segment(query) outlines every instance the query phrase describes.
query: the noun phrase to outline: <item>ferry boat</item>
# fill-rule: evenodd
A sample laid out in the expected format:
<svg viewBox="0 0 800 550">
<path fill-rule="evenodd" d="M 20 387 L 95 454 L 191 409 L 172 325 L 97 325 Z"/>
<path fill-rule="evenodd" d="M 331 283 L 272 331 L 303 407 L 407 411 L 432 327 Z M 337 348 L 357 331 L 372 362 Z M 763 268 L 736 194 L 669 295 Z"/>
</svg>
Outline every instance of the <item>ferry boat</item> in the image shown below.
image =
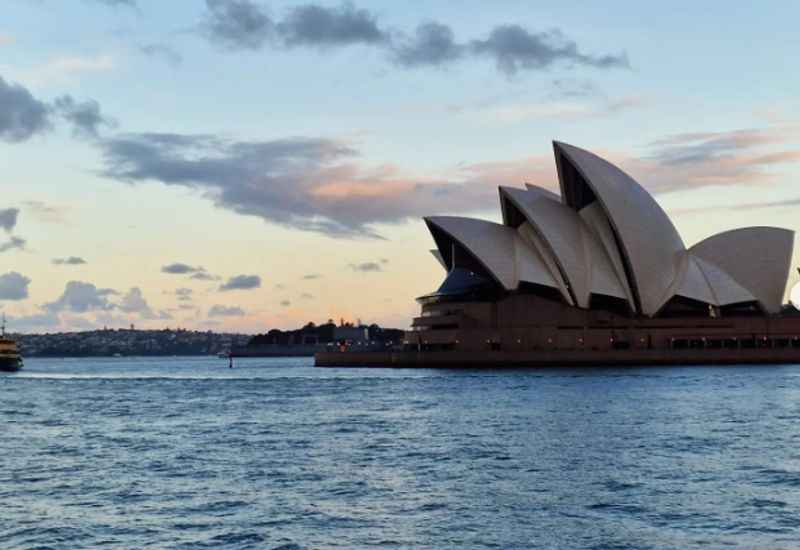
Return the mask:
<svg viewBox="0 0 800 550">
<path fill-rule="evenodd" d="M 23 366 L 23 362 L 18 350 L 16 342 L 11 339 L 6 337 L 5 330 L 5 316 L 4 314 L 0 326 L 0 371 L 7 372 L 15 372 L 20 370 Z"/>
</svg>

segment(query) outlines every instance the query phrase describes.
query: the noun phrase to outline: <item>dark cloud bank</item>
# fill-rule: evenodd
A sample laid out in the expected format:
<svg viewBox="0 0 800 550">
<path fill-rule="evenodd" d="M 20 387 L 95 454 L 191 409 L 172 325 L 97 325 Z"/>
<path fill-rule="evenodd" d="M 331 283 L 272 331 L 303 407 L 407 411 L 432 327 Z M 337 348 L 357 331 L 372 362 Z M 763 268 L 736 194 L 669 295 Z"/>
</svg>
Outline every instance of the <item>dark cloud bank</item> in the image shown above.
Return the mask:
<svg viewBox="0 0 800 550">
<path fill-rule="evenodd" d="M 296 138 L 268 141 L 231 141 L 212 136 L 153 133 L 119 135 L 101 142 L 105 163 L 104 176 L 129 183 L 155 181 L 198 190 L 219 206 L 241 214 L 255 216 L 292 228 L 325 233 L 333 236 L 378 237 L 372 226 L 377 223 L 396 223 L 429 212 L 430 205 L 446 201 L 451 210 L 461 210 L 477 204 L 475 193 L 495 194 L 458 184 L 402 181 L 389 174 L 364 173 L 354 162 L 358 152 L 350 147 L 334 140 Z"/>
<path fill-rule="evenodd" d="M 305 47 L 324 49 L 359 44 L 379 48 L 386 52 L 391 61 L 401 67 L 443 66 L 468 58 L 487 58 L 493 60 L 500 71 L 510 76 L 521 70 L 539 70 L 560 62 L 604 69 L 630 66 L 626 54 L 605 54 L 596 56 L 585 53 L 559 30 L 533 32 L 519 25 L 511 24 L 496 26 L 484 37 L 459 42 L 449 25 L 432 21 L 420 23 L 411 35 L 382 26 L 376 14 L 348 3 L 333 7 L 310 4 L 290 8 L 281 19 L 273 18 L 264 5 L 250 0 L 207 0 L 207 12 L 201 31 L 212 43 L 229 50 L 257 50 L 267 47 L 282 49 Z"/>
<path fill-rule="evenodd" d="M 98 138 L 101 127 L 114 127 L 114 122 L 101 113 L 99 104 L 95 100 L 77 101 L 69 95 L 62 96 L 49 103 L 36 98 L 24 87 L 18 84 L 8 83 L 0 76 L 0 140 L 13 143 L 27 140 L 38 134 L 43 134 L 52 129 L 56 120 L 63 120 L 71 125 L 76 135 L 94 138 Z"/>
<path fill-rule="evenodd" d="M 163 273 L 174 274 L 187 274 L 200 272 L 204 272 L 206 270 L 202 267 L 198 266 L 197 267 L 182 263 L 176 262 L 164 266 L 160 269 Z"/>
<path fill-rule="evenodd" d="M 17 223 L 19 212 L 19 208 L 8 208 L 4 209 L 0 209 L 0 229 L 3 229 L 6 233 L 11 233 L 15 227 Z"/>
<path fill-rule="evenodd" d="M 68 265 L 72 266 L 77 265 L 84 265 L 88 263 L 82 258 L 74 256 L 64 258 L 55 258 L 52 260 L 52 264 L 57 265 Z"/>
<path fill-rule="evenodd" d="M 31 281 L 31 279 L 16 272 L 10 272 L 0 276 L 0 300 L 22 300 L 28 298 L 28 286 Z"/>
<path fill-rule="evenodd" d="M 227 279 L 229 280 L 219 287 L 219 291 L 246 290 L 260 288 L 261 284 L 261 278 L 257 275 L 238 275 Z"/>
</svg>

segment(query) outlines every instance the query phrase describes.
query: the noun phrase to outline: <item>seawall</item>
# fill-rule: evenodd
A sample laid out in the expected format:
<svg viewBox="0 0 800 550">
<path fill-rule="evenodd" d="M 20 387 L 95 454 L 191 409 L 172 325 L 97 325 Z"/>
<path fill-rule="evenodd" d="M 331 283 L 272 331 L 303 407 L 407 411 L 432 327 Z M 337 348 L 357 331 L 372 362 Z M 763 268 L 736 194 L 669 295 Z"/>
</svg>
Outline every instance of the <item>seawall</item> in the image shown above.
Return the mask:
<svg viewBox="0 0 800 550">
<path fill-rule="evenodd" d="M 677 350 L 612 350 L 603 351 L 589 350 L 519 352 L 488 351 L 484 352 L 429 351 L 361 352 L 323 352 L 315 354 L 315 367 L 418 367 L 422 368 L 497 367 L 611 366 L 688 365 L 782 364 L 800 364 L 800 348 L 758 348 L 758 349 L 712 350 L 681 349 Z"/>
</svg>

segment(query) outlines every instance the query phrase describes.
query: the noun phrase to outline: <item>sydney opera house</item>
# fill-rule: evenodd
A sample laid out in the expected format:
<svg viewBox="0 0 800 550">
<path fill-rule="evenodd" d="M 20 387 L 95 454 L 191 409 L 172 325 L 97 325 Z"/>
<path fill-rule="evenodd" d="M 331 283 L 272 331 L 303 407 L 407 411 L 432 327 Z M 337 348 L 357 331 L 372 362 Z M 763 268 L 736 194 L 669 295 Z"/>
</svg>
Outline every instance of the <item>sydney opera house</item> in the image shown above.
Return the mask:
<svg viewBox="0 0 800 550">
<path fill-rule="evenodd" d="M 792 256 L 793 231 L 770 227 L 747 227 L 719 233 L 687 247 L 667 215 L 644 188 L 616 166 L 586 150 L 555 141 L 554 150 L 561 195 L 535 186 L 498 188 L 503 224 L 465 217 L 437 216 L 424 219 L 437 247 L 432 252 L 444 268 L 444 279 L 436 291 L 418 298 L 422 311 L 406 334 L 404 349 L 376 354 L 318 357 L 317 364 L 440 365 L 739 363 L 800 361 L 800 317 L 782 305 Z"/>
</svg>

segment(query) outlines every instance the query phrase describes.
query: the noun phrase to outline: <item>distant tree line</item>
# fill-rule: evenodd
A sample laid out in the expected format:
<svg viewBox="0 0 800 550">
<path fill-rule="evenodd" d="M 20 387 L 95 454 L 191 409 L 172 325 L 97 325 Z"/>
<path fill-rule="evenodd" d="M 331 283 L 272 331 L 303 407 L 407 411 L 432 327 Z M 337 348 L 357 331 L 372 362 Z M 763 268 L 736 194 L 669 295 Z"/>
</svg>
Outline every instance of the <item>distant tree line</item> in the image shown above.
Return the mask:
<svg viewBox="0 0 800 550">
<path fill-rule="evenodd" d="M 330 318 L 326 323 L 318 325 L 311 322 L 298 329 L 284 331 L 277 329 L 272 329 L 265 333 L 253 336 L 248 343 L 247 346 L 280 345 L 284 346 L 317 343 L 329 343 L 337 341 L 337 328 L 351 328 L 366 329 L 369 341 L 374 342 L 401 342 L 405 331 L 399 329 L 383 328 L 376 324 L 366 325 L 359 323 L 355 324 L 342 321 L 338 325 Z"/>
</svg>

